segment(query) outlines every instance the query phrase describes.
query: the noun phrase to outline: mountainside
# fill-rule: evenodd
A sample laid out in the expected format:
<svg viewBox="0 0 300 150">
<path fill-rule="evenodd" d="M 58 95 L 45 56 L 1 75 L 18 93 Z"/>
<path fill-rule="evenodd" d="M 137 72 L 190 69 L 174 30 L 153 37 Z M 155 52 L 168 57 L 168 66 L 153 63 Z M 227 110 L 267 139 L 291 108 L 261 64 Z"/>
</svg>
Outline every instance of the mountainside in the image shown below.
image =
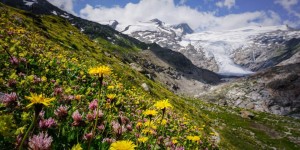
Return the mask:
<svg viewBox="0 0 300 150">
<path fill-rule="evenodd" d="M 246 108 L 251 110 L 267 112 L 280 115 L 285 115 L 300 118 L 300 96 L 299 92 L 300 88 L 300 63 L 295 63 L 286 65 L 273 67 L 252 75 L 248 77 L 234 80 L 215 87 L 210 91 L 202 95 L 202 99 L 215 103 L 219 105 L 230 106 L 235 107 Z"/>
<path fill-rule="evenodd" d="M 294 48 L 292 47 L 299 44 L 300 31 L 286 26 L 271 26 L 267 27 L 255 26 L 242 28 L 233 30 L 221 31 L 210 31 L 195 33 L 193 33 L 186 23 L 181 29 L 183 30 L 176 31 L 174 27 L 179 25 L 168 25 L 157 19 L 146 22 L 142 22 L 124 27 L 121 23 L 116 26 L 116 29 L 125 34 L 129 35 L 147 43 L 156 43 L 163 47 L 165 47 L 180 52 L 190 59 L 196 66 L 216 72 L 223 75 L 243 75 L 274 66 L 284 60 L 288 59 L 300 50 Z"/>
<path fill-rule="evenodd" d="M 131 41 L 124 39 L 125 46 L 117 44 L 100 36 L 92 40 L 64 18 L 54 15 L 37 15 L 8 7 L 0 3 L 0 52 L 0 65 L 1 69 L 0 76 L 0 147 L 4 149 L 13 149 L 20 145 L 22 138 L 26 137 L 23 146 L 27 147 L 41 141 L 46 142 L 43 149 L 64 149 L 79 148 L 88 149 L 89 145 L 95 149 L 108 149 L 114 141 L 126 140 L 130 141 L 140 149 L 197 149 L 296 149 L 300 148 L 299 134 L 300 121 L 292 118 L 247 110 L 206 103 L 201 100 L 181 97 L 172 93 L 161 83 L 151 80 L 152 73 L 158 78 L 166 76 L 173 81 L 178 81 L 178 77 L 182 78 L 181 84 L 189 79 L 202 77 L 199 84 L 208 83 L 214 84 L 218 76 L 207 71 L 196 67 L 181 54 L 160 47 L 154 44 L 146 45 L 146 50 L 138 49 L 136 45 L 130 49 L 128 45 Z M 112 72 L 97 68 L 106 74 L 103 79 L 93 75 L 94 71 L 89 69 L 101 65 L 111 68 Z M 37 98 L 39 102 L 44 99 L 47 105 L 51 99 L 51 104 L 48 108 L 42 104 L 35 104 L 25 107 Z M 169 103 L 164 103 L 165 109 L 156 103 L 169 98 Z M 92 111 L 101 105 L 99 116 Z M 44 111 L 38 115 L 37 111 L 42 106 Z M 35 98 L 31 93 L 44 94 Z M 95 116 L 99 117 L 98 125 Z M 192 85 L 187 90 L 193 90 Z M 298 59 L 294 54 L 293 59 Z M 290 63 L 286 61 L 282 65 Z M 91 130 L 95 129 L 95 135 Z M 138 65 L 143 66 L 142 70 Z M 169 104 L 173 106 L 171 110 Z"/>
<path fill-rule="evenodd" d="M 165 55 L 161 59 L 167 63 L 173 70 L 173 74 L 177 74 L 180 79 L 180 75 L 189 74 L 193 74 L 187 76 L 194 76 L 189 78 L 190 82 L 196 82 L 201 84 L 201 87 L 209 86 L 210 84 L 214 84 L 220 82 L 220 77 L 214 73 L 201 68 L 197 67 L 192 63 L 186 63 L 190 61 L 179 53 L 175 53 L 167 49 L 161 48 L 157 46 L 153 49 L 151 45 L 148 45 L 135 39 L 131 37 L 121 33 L 113 29 L 109 26 L 117 26 L 119 24 L 115 21 L 108 21 L 109 25 L 103 25 L 80 18 L 61 10 L 48 2 L 43 0 L 34 0 L 33 3 L 29 3 L 32 5 L 27 5 L 27 1 L 19 0 L 12 0 L 10 1 L 0 0 L 7 4 L 24 10 L 28 10 L 36 14 L 56 15 L 66 19 L 74 26 L 78 28 L 83 33 L 87 35 L 92 39 L 100 43 L 104 39 L 114 44 L 127 48 L 135 49 L 137 52 L 140 48 L 144 50 L 149 49 L 155 53 Z M 186 24 L 180 24 L 180 25 L 173 27 L 172 33 L 176 32 L 178 34 L 183 34 L 193 32 Z M 154 78 L 158 81 L 160 81 L 166 85 L 169 89 L 173 90 L 174 86 L 179 87 L 178 83 L 175 83 L 173 77 L 171 83 L 164 82 L 163 78 Z M 126 57 L 127 63 L 131 63 L 135 60 L 132 60 L 131 55 L 117 53 L 116 55 L 127 55 L 119 57 Z M 183 89 L 187 88 L 190 85 L 180 84 L 183 86 L 175 90 L 179 93 L 184 93 Z M 163 24 L 158 19 L 154 19 L 150 22 L 154 23 L 148 28 L 151 28 L 158 24 Z M 193 68 L 197 73 L 192 73 L 186 70 L 181 69 L 183 68 Z M 162 74 L 166 74 L 166 76 L 170 76 L 168 72 L 162 72 Z M 188 92 L 192 95 L 194 95 L 198 92 Z M 199 74 L 200 76 L 195 77 L 195 74 Z M 202 76 L 201 72 L 205 72 Z M 173 59 L 174 57 L 179 59 Z M 144 55 L 140 55 L 141 57 Z M 100 40 L 97 39 L 100 38 Z"/>
</svg>

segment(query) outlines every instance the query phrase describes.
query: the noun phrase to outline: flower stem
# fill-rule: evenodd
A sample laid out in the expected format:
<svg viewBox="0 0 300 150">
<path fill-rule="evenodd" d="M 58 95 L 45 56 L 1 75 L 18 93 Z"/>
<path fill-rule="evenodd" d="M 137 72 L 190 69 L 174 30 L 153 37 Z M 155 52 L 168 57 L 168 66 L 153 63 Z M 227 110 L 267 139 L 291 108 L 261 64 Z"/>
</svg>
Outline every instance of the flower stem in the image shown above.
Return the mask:
<svg viewBox="0 0 300 150">
<path fill-rule="evenodd" d="M 100 84 L 99 89 L 99 93 L 98 98 L 99 96 L 98 105 L 96 111 L 96 117 L 94 126 L 92 130 L 92 135 L 94 138 L 95 134 L 95 130 L 97 126 L 99 113 L 99 110 L 101 98 L 101 93 L 103 78 L 102 74 L 100 78 L 99 77 Z M 89 141 L 88 148 L 88 150 L 90 150 L 91 143 L 93 138 L 92 137 Z"/>
<path fill-rule="evenodd" d="M 32 122 L 26 132 L 25 135 L 22 140 L 20 145 L 19 150 L 22 150 L 23 146 L 23 144 L 27 138 L 28 134 L 36 123 L 37 121 L 37 119 L 38 113 L 35 112 L 34 118 Z"/>
</svg>

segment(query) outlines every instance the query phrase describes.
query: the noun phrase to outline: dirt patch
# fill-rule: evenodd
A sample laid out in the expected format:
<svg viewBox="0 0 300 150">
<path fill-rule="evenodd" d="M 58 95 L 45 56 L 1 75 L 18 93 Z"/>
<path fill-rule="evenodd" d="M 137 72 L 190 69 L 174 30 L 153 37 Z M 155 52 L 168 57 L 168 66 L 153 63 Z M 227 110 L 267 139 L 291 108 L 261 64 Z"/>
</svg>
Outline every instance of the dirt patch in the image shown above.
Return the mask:
<svg viewBox="0 0 300 150">
<path fill-rule="evenodd" d="M 277 139 L 282 138 L 281 134 L 276 131 L 275 130 L 268 127 L 264 125 L 257 123 L 254 122 L 250 124 L 251 128 L 257 129 L 261 131 L 263 131 L 269 136 L 273 139 Z"/>
</svg>

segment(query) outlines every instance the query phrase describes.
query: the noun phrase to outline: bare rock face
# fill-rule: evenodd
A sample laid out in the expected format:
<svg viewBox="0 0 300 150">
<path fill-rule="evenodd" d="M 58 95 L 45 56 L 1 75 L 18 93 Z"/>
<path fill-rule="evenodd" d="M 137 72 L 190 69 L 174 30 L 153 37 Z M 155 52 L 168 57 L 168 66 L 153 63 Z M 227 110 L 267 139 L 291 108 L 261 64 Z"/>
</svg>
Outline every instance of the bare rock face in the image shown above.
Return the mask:
<svg viewBox="0 0 300 150">
<path fill-rule="evenodd" d="M 278 66 L 270 68 L 264 71 L 260 72 L 248 77 L 237 79 L 232 81 L 215 87 L 210 91 L 200 96 L 203 99 L 208 99 L 208 101 L 222 105 L 228 105 L 228 106 L 244 108 L 251 110 L 273 113 L 273 114 L 284 115 L 300 118 L 300 64 L 296 63 L 283 66 Z"/>
<path fill-rule="evenodd" d="M 220 82 L 220 76 L 208 70 L 200 68 L 196 66 L 188 59 L 182 54 L 178 52 L 175 52 L 171 50 L 162 48 L 158 45 L 154 45 L 148 49 L 150 50 L 142 50 L 137 57 L 133 59 L 135 65 L 131 64 L 131 66 L 139 66 L 143 68 L 147 74 L 151 74 L 154 80 L 162 83 L 166 85 L 169 89 L 175 93 L 181 94 L 194 97 L 194 95 L 199 94 L 199 91 L 204 92 L 208 90 L 211 85 L 214 85 Z"/>
</svg>

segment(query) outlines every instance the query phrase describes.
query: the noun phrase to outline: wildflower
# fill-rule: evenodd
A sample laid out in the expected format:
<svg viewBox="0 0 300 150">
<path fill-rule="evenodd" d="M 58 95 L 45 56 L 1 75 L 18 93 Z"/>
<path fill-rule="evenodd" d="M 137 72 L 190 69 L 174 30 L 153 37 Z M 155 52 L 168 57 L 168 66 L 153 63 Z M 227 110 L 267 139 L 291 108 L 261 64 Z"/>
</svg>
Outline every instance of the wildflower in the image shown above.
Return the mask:
<svg viewBox="0 0 300 150">
<path fill-rule="evenodd" d="M 136 146 L 132 141 L 124 140 L 120 141 L 117 141 L 111 144 L 110 149 L 111 150 L 134 150 Z"/>
<path fill-rule="evenodd" d="M 132 131 L 132 125 L 131 124 L 127 124 L 126 127 L 126 128 L 128 131 Z"/>
<path fill-rule="evenodd" d="M 104 138 L 102 142 L 103 143 L 107 142 L 108 143 L 110 144 L 116 141 L 115 139 L 111 138 Z"/>
<path fill-rule="evenodd" d="M 144 126 L 149 127 L 153 129 L 154 129 L 158 128 L 154 125 L 154 123 L 150 121 L 146 121 L 144 124 Z"/>
<path fill-rule="evenodd" d="M 51 144 L 53 140 L 51 136 L 48 136 L 48 134 L 43 132 L 42 132 L 37 135 L 33 135 L 33 137 L 29 138 L 29 142 L 28 144 L 30 149 L 37 150 L 41 149 L 42 150 L 50 150 Z"/>
<path fill-rule="evenodd" d="M 149 116 L 150 118 L 157 115 L 158 112 L 155 110 L 149 110 L 149 109 L 145 111 L 142 113 L 146 116 Z"/>
<path fill-rule="evenodd" d="M 36 76 L 34 76 L 33 84 L 34 83 L 41 83 L 42 81 L 42 79 Z"/>
<path fill-rule="evenodd" d="M 151 129 L 147 128 L 148 129 L 144 129 L 143 128 L 142 133 L 147 135 L 148 133 L 154 135 L 155 133 L 155 131 Z"/>
<path fill-rule="evenodd" d="M 56 87 L 54 90 L 54 96 L 56 96 L 62 94 L 63 90 L 61 87 Z"/>
<path fill-rule="evenodd" d="M 98 101 L 99 100 L 95 99 L 89 104 L 89 109 L 94 110 L 98 107 Z"/>
<path fill-rule="evenodd" d="M 138 141 L 142 143 L 146 143 L 144 142 L 148 141 L 149 138 L 147 137 L 141 137 L 137 139 L 139 140 Z"/>
<path fill-rule="evenodd" d="M 88 133 L 84 135 L 83 139 L 88 141 L 93 138 L 93 133 Z"/>
<path fill-rule="evenodd" d="M 127 129 L 123 126 L 125 125 L 120 125 L 118 122 L 114 121 L 110 124 L 112 124 L 112 127 L 114 132 L 117 136 L 121 136 L 122 134 L 122 133 L 126 132 Z"/>
<path fill-rule="evenodd" d="M 54 113 L 57 117 L 61 119 L 66 117 L 68 114 L 68 107 L 60 105 L 59 108 L 57 108 L 54 112 Z"/>
<path fill-rule="evenodd" d="M 79 143 L 75 145 L 74 145 L 71 150 L 83 150 L 83 149 Z"/>
<path fill-rule="evenodd" d="M 86 115 L 86 119 L 90 122 L 94 121 L 94 119 L 95 119 L 93 114 L 89 113 Z"/>
<path fill-rule="evenodd" d="M 103 77 L 104 75 L 108 75 L 107 76 L 111 74 L 112 72 L 110 67 L 106 66 L 97 66 L 99 67 L 94 67 L 89 69 L 88 73 L 92 75 L 98 75 L 99 77 Z"/>
<path fill-rule="evenodd" d="M 172 108 L 172 106 L 168 101 L 168 99 L 164 100 L 162 100 L 155 103 L 154 106 L 158 109 L 165 110 L 167 108 Z"/>
<path fill-rule="evenodd" d="M 167 120 L 166 119 L 162 119 L 161 123 L 162 125 L 166 125 L 167 124 Z"/>
<path fill-rule="evenodd" d="M 75 100 L 81 100 L 82 96 L 83 95 L 75 95 L 74 98 L 75 96 Z"/>
<path fill-rule="evenodd" d="M 25 107 L 31 107 L 33 105 L 37 104 L 41 104 L 48 107 L 49 106 L 51 101 L 55 100 L 55 98 L 47 98 L 42 96 L 42 94 L 38 95 L 34 93 L 30 93 L 30 96 L 26 96 L 24 97 L 32 102 L 28 105 Z"/>
<path fill-rule="evenodd" d="M 16 67 L 19 63 L 19 60 L 15 57 L 14 56 L 10 58 L 10 62 L 12 65 L 16 65 Z"/>
<path fill-rule="evenodd" d="M 128 119 L 126 116 L 119 115 L 118 120 L 120 124 L 124 124 L 125 125 L 130 123 L 129 117 Z"/>
<path fill-rule="evenodd" d="M 18 98 L 16 93 L 14 92 L 13 92 L 9 94 L 5 94 L 2 101 L 5 105 L 6 107 L 10 106 L 11 107 L 19 105 L 18 104 L 17 100 Z"/>
<path fill-rule="evenodd" d="M 8 85 L 7 83 L 8 87 L 15 87 L 17 85 L 17 81 L 14 79 L 9 79 L 8 81 Z"/>
<path fill-rule="evenodd" d="M 109 90 L 113 90 L 114 88 L 114 86 L 110 85 L 106 88 Z"/>
<path fill-rule="evenodd" d="M 101 125 L 97 127 L 101 132 L 105 130 L 105 128 L 104 124 L 101 124 Z"/>
<path fill-rule="evenodd" d="M 107 94 L 106 97 L 111 100 L 115 99 L 116 98 L 116 94 Z"/>
<path fill-rule="evenodd" d="M 193 142 L 197 142 L 200 141 L 200 137 L 198 136 L 187 136 L 187 139 Z"/>
<path fill-rule="evenodd" d="M 74 121 L 72 124 L 74 126 L 79 126 L 82 122 L 82 117 L 80 113 L 79 113 L 77 109 L 74 113 L 73 111 L 72 117 Z"/>
<path fill-rule="evenodd" d="M 136 128 L 139 129 L 140 129 L 141 125 L 142 127 L 142 122 L 138 122 L 136 125 Z"/>
<path fill-rule="evenodd" d="M 52 118 L 51 117 L 49 118 L 44 120 L 40 120 L 39 125 L 40 128 L 45 129 L 49 128 L 54 127 L 57 125 L 56 121 Z"/>
</svg>

